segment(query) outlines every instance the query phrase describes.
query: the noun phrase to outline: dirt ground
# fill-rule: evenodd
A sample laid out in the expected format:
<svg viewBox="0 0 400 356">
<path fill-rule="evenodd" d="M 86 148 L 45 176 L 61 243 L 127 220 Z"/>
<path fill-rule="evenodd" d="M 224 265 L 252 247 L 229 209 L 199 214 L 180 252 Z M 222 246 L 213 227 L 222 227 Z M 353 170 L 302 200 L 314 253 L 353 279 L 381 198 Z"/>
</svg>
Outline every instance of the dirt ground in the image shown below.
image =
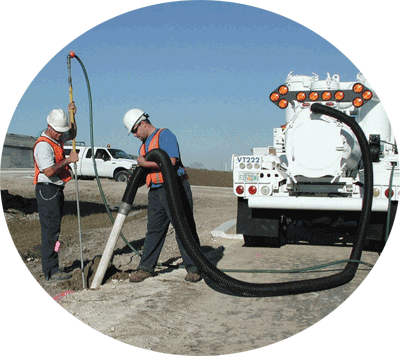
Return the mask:
<svg viewBox="0 0 400 356">
<path fill-rule="evenodd" d="M 23 262 L 40 285 L 55 301 L 77 319 L 110 338 L 147 350 L 177 355 L 220 355 L 252 350 L 273 344 L 297 334 L 321 320 L 343 303 L 357 288 L 372 268 L 361 264 L 354 280 L 346 285 L 330 290 L 290 296 L 267 298 L 243 298 L 226 291 L 205 277 L 195 285 L 184 281 L 185 273 L 184 268 L 159 267 L 155 277 L 138 284 L 129 283 L 128 278 L 138 264 L 140 257 L 130 249 L 121 237 L 118 241 L 111 264 L 101 287 L 97 290 L 83 289 L 82 274 L 80 266 L 79 233 L 76 212 L 76 181 L 70 182 L 65 189 L 66 203 L 60 239 L 62 243 L 60 258 L 61 267 L 74 275 L 68 282 L 46 282 L 43 277 L 40 258 L 40 228 L 31 175 L 18 177 L 1 174 L 1 185 L 4 213 L 10 234 Z M 212 232 L 220 225 L 236 217 L 236 200 L 230 187 L 214 187 L 220 182 L 224 185 L 230 185 L 226 173 L 208 175 L 194 172 L 191 176 L 195 218 L 203 252 L 218 268 L 249 270 L 255 269 L 284 270 L 306 267 L 349 258 L 352 245 L 334 246 L 286 245 L 280 248 L 245 247 L 232 228 L 227 233 L 229 238 L 213 236 Z M 84 263 L 85 286 L 89 287 L 95 269 L 112 229 L 112 225 L 102 201 L 96 181 L 79 181 L 79 190 Z M 143 245 L 146 231 L 147 188 L 139 188 L 134 205 L 125 222 L 122 232 L 125 238 L 139 253 Z M 326 269 L 299 274 L 265 273 L 229 273 L 235 278 L 251 282 L 265 283 L 308 279 L 337 273 L 344 265 L 336 265 Z M 125 184 L 101 179 L 102 189 L 114 218 L 125 189 Z M 159 262 L 178 267 L 182 263 L 171 226 Z M 379 257 L 377 252 L 364 252 L 361 260 L 374 265 Z"/>
</svg>

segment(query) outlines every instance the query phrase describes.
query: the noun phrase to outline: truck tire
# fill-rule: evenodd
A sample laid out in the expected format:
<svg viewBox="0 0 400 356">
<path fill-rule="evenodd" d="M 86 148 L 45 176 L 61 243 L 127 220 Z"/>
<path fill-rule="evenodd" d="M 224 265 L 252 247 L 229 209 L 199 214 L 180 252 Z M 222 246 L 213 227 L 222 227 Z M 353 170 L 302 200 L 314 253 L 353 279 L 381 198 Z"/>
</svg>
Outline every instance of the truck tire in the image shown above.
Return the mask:
<svg viewBox="0 0 400 356">
<path fill-rule="evenodd" d="M 123 170 L 124 171 L 120 171 L 115 174 L 115 178 L 114 178 L 116 182 L 127 182 L 129 177 L 129 175 L 127 171 Z"/>
</svg>

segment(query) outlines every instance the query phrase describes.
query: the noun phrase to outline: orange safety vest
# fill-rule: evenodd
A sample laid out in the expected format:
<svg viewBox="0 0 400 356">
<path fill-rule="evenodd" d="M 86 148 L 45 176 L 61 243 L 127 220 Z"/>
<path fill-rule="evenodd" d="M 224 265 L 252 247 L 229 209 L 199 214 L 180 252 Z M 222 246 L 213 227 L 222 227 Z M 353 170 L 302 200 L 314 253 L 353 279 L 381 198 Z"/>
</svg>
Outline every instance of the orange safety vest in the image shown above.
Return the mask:
<svg viewBox="0 0 400 356">
<path fill-rule="evenodd" d="M 149 144 L 148 150 L 146 153 L 146 145 L 147 144 L 143 143 L 140 149 L 140 154 L 141 156 L 145 156 L 147 152 L 148 152 L 154 149 L 159 149 L 160 147 L 159 141 L 161 132 L 165 129 L 159 129 L 156 133 L 151 140 Z M 152 184 L 150 183 L 157 184 L 162 184 L 164 180 L 163 179 L 162 173 L 158 171 L 154 171 L 147 174 L 146 179 L 146 184 L 148 188 Z"/>
<path fill-rule="evenodd" d="M 65 159 L 63 144 L 61 141 L 59 145 L 45 136 L 40 136 L 38 140 L 36 142 L 33 148 L 33 151 L 39 142 L 44 142 L 42 141 L 49 143 L 53 149 L 55 156 L 55 163 L 57 163 Z M 68 166 L 63 167 L 58 173 L 58 174 L 61 180 L 62 179 L 64 183 L 68 182 L 72 178 Z M 33 184 L 37 184 L 38 180 L 39 173 L 41 173 L 40 169 L 39 168 L 33 155 L 35 165 L 35 169 L 34 178 Z"/>
</svg>

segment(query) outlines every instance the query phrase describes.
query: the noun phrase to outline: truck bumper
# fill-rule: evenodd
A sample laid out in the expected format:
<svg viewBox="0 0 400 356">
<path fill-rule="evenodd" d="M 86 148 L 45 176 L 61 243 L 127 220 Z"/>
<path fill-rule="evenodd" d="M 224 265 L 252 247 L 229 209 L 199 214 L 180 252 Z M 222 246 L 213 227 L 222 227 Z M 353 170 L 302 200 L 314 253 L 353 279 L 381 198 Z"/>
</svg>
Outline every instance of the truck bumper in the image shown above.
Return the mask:
<svg viewBox="0 0 400 356">
<path fill-rule="evenodd" d="M 362 198 L 352 198 L 304 197 L 249 197 L 248 202 L 249 208 L 262 209 L 274 209 L 309 210 L 325 210 L 340 211 L 344 210 L 349 211 L 361 211 L 362 205 Z M 372 205 L 372 211 L 378 211 L 383 212 L 388 210 L 389 199 L 380 199 L 374 198 Z"/>
</svg>

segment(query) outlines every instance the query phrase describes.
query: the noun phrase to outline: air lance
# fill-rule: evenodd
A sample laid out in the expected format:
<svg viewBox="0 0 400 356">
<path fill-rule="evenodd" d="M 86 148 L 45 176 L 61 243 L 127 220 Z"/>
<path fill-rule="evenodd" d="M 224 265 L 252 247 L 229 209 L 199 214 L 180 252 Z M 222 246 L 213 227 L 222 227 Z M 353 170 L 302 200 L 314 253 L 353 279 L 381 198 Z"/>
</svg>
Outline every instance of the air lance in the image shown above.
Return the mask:
<svg viewBox="0 0 400 356">
<path fill-rule="evenodd" d="M 77 211 L 79 230 L 79 239 L 80 249 L 81 265 L 82 277 L 83 289 L 86 289 L 85 282 L 84 273 L 83 252 L 82 241 L 81 224 L 80 217 L 79 194 L 79 190 L 77 174 L 77 164 L 75 161 L 74 166 L 74 172 L 75 172 L 74 176 L 76 184 L 76 193 Z M 70 104 L 73 103 L 73 91 L 72 87 L 71 66 L 71 58 L 75 58 L 75 53 L 71 51 L 67 57 L 68 74 L 69 90 L 69 98 Z M 70 108 L 70 113 L 71 124 L 75 126 L 74 109 Z M 74 138 L 72 142 L 73 149 L 71 150 L 76 153 L 76 139 Z"/>
</svg>

